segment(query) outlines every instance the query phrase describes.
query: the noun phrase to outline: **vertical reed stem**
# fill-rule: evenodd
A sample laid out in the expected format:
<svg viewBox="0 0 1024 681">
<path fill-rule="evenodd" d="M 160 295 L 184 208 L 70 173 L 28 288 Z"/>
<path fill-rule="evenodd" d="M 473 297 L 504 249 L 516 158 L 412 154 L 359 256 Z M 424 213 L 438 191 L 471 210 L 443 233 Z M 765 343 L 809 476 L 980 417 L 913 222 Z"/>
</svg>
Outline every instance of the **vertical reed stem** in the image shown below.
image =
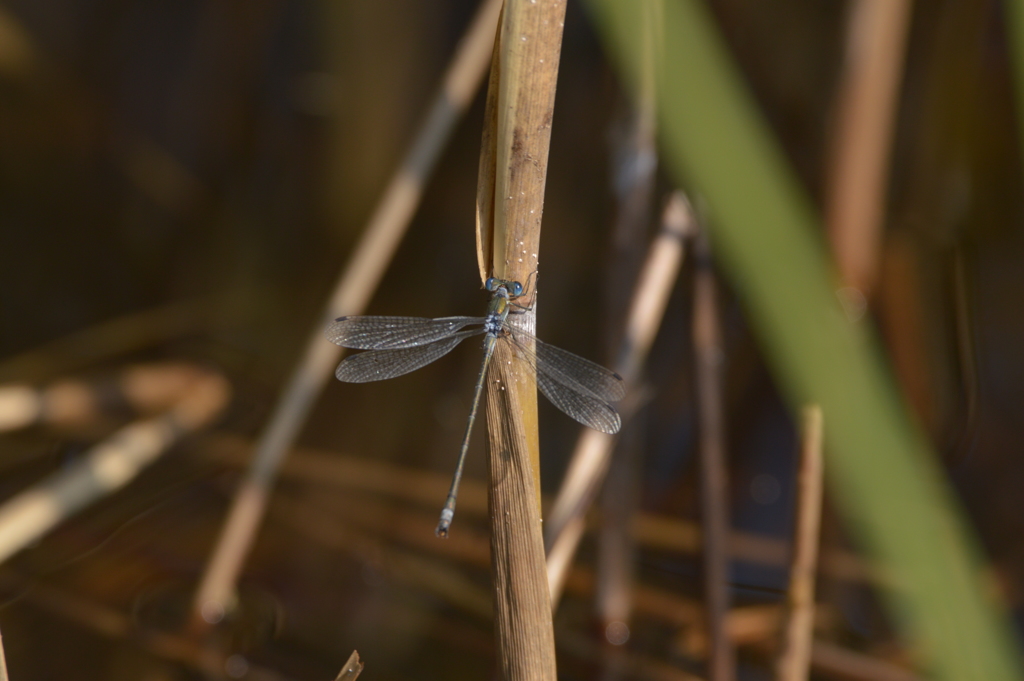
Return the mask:
<svg viewBox="0 0 1024 681">
<path fill-rule="evenodd" d="M 526 306 L 536 303 L 539 242 L 555 92 L 565 11 L 565 0 L 506 0 L 492 62 L 482 144 L 477 203 L 477 244 L 481 277 L 493 276 L 526 285 Z M 532 372 L 522 371 L 505 343 L 499 343 L 487 376 L 492 566 L 498 663 L 502 679 L 556 679 L 554 640 L 541 529 L 536 385 Z M 535 330 L 535 311 L 514 315 L 514 322 L 528 331 Z"/>
<path fill-rule="evenodd" d="M 734 649 L 726 629 L 729 602 L 728 585 L 729 563 L 727 546 L 729 527 L 727 504 L 727 485 L 721 368 L 723 359 L 720 325 L 717 307 L 717 288 L 706 235 L 702 232 L 698 235 L 695 254 L 696 270 L 693 333 L 697 366 L 696 375 L 699 407 L 702 532 L 704 547 L 704 570 L 707 625 L 711 645 L 708 676 L 713 681 L 732 681 L 735 677 Z"/>
<path fill-rule="evenodd" d="M 782 629 L 782 643 L 776 666 L 776 681 L 806 681 L 809 675 L 814 617 L 815 572 L 817 562 L 823 483 L 822 439 L 823 421 L 821 408 L 815 404 L 803 409 L 801 429 L 801 449 L 798 467 L 797 496 L 794 524 L 793 554 L 791 559 L 789 587 L 787 593 L 787 610 Z"/>
</svg>

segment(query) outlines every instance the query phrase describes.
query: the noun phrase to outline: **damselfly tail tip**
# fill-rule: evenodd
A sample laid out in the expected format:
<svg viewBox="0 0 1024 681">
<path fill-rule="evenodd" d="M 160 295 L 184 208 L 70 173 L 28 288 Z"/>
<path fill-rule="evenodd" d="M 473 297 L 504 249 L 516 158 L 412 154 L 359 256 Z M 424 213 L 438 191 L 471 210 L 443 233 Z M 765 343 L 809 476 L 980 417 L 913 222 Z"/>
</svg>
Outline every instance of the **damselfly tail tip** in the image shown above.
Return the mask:
<svg viewBox="0 0 1024 681">
<path fill-rule="evenodd" d="M 454 516 L 454 510 L 449 508 L 443 508 L 438 525 L 435 531 L 436 536 L 440 538 L 447 538 L 449 534 L 449 530 Z"/>
</svg>

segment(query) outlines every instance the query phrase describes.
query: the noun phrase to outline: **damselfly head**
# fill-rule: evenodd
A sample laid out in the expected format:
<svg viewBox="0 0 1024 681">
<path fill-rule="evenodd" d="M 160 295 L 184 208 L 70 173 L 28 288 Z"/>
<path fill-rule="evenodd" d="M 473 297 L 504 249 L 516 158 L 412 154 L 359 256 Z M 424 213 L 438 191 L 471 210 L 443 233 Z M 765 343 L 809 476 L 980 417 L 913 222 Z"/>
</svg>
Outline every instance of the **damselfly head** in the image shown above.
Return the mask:
<svg viewBox="0 0 1024 681">
<path fill-rule="evenodd" d="M 510 298 L 519 297 L 523 292 L 523 286 L 518 282 L 505 280 L 495 277 L 490 277 L 485 283 L 484 288 L 491 293 L 495 292 L 500 288 L 505 288 Z"/>
</svg>

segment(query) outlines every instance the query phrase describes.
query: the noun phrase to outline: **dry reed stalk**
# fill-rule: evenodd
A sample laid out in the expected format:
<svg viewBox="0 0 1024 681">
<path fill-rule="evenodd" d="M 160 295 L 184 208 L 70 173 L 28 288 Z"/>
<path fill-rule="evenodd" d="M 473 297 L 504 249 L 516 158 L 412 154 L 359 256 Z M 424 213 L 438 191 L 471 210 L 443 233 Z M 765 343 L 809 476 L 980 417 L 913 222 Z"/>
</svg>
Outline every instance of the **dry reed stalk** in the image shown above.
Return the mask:
<svg viewBox="0 0 1024 681">
<path fill-rule="evenodd" d="M 704 574 L 707 621 L 710 643 L 709 677 L 711 681 L 731 681 L 736 677 L 733 644 L 726 631 L 726 620 L 729 610 L 728 501 L 723 393 L 721 370 L 724 356 L 717 302 L 717 287 L 706 233 L 700 232 L 696 244 L 696 272 L 694 286 L 693 335 L 695 353 L 699 424 L 701 517 L 704 554 Z"/>
<path fill-rule="evenodd" d="M 123 487 L 183 436 L 204 426 L 216 417 L 227 403 L 230 395 L 230 388 L 226 380 L 218 374 L 197 372 L 176 404 L 164 414 L 131 423 L 88 451 L 82 458 L 6 501 L 0 508 L 0 563 L 50 531 L 58 524 L 94 501 Z"/>
<path fill-rule="evenodd" d="M 365 307 L 383 275 L 419 203 L 428 178 L 457 121 L 468 106 L 484 75 L 500 8 L 500 0 L 485 0 L 459 45 L 414 142 L 379 201 L 348 264 L 340 276 L 327 303 L 323 317 L 313 330 L 305 351 L 262 434 L 250 466 L 239 487 L 197 591 L 193 609 L 192 627 L 199 632 L 208 624 L 202 615 L 205 606 L 212 612 L 223 612 L 231 600 L 234 586 L 257 533 L 279 465 L 302 427 L 314 402 L 337 363 L 342 349 L 325 341 L 322 334 L 323 323 L 342 315 L 359 314 Z"/>
<path fill-rule="evenodd" d="M 552 120 L 566 2 L 559 0 L 508 0 L 505 4 L 492 59 L 478 177 L 476 231 L 481 279 L 491 276 L 524 284 L 530 310 L 515 316 L 516 325 L 532 333 L 535 329 L 536 276 Z M 521 371 L 506 343 L 497 345 L 487 377 L 492 575 L 495 600 L 495 631 L 499 673 L 502 679 L 556 679 L 554 638 L 545 571 L 540 512 L 539 448 L 536 385 L 531 371 Z"/>
<path fill-rule="evenodd" d="M 775 681 L 804 681 L 808 678 L 813 636 L 815 579 L 819 540 L 823 483 L 822 434 L 822 412 L 820 406 L 812 405 L 803 410 L 801 428 L 801 447 L 797 478 L 797 496 L 795 510 L 793 553 L 790 569 L 786 616 L 783 623 L 780 649 L 775 669 Z"/>
<path fill-rule="evenodd" d="M 433 510 L 437 499 L 446 493 L 450 484 L 449 476 L 428 471 L 411 469 L 378 460 L 304 448 L 292 449 L 280 472 L 284 477 L 334 489 L 362 491 L 413 502 Z M 638 544 L 646 548 L 689 555 L 700 553 L 702 542 L 700 528 L 692 521 L 638 512 L 633 518 L 631 532 Z M 731 559 L 762 565 L 787 566 L 790 552 L 788 543 L 780 539 L 734 530 L 729 535 L 728 548 Z M 854 553 L 832 549 L 821 557 L 821 572 L 836 580 L 885 584 L 884 579 Z M 203 448 L 202 455 L 226 465 L 243 467 L 249 460 L 253 444 L 241 438 L 229 435 L 207 435 L 208 446 Z M 460 515 L 483 517 L 487 512 L 487 486 L 482 482 L 464 477 L 459 495 Z M 459 541 L 457 534 L 449 541 Z"/>
<path fill-rule="evenodd" d="M 355 681 L 363 671 L 365 665 L 361 660 L 357 651 L 353 651 L 349 658 L 336 677 L 335 681 Z"/>
<path fill-rule="evenodd" d="M 676 192 L 668 202 L 662 220 L 662 230 L 652 243 L 633 296 L 626 324 L 624 339 L 613 367 L 623 378 L 629 387 L 635 383 L 664 313 L 672 286 L 677 277 L 683 254 L 683 239 L 694 230 L 693 213 L 682 193 Z M 586 430 L 581 434 L 546 525 L 548 552 L 548 578 L 553 606 L 557 604 L 563 580 L 585 528 L 585 516 L 606 473 L 614 438 L 592 430 Z"/>
<path fill-rule="evenodd" d="M 853 3 L 847 35 L 845 68 L 838 97 L 838 118 L 831 162 L 831 174 L 825 208 L 826 220 L 834 254 L 844 283 L 869 301 L 878 277 L 880 244 L 889 174 L 889 154 L 894 133 L 898 93 L 904 66 L 904 55 L 911 14 L 911 0 L 859 0 Z"/>
</svg>

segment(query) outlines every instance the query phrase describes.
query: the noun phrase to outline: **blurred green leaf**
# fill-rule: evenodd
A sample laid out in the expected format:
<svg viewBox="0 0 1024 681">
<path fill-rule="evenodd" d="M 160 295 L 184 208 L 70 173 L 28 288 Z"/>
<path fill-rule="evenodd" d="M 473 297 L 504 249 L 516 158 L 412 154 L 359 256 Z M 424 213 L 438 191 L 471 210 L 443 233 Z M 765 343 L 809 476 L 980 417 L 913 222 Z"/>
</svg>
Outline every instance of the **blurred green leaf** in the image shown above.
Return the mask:
<svg viewBox="0 0 1024 681">
<path fill-rule="evenodd" d="M 890 609 L 929 671 L 944 679 L 1020 679 L 1020 664 L 1006 615 L 983 596 L 977 548 L 936 459 L 911 421 L 883 365 L 872 329 L 848 322 L 839 307 L 817 217 L 740 77 L 704 4 L 695 0 L 665 0 L 661 6 L 663 28 L 657 65 L 661 143 L 670 172 L 705 206 L 717 258 L 744 303 L 777 379 L 792 408 L 815 401 L 824 408 L 829 484 L 851 529 L 886 572 Z M 592 0 L 588 2 L 609 50 L 629 82 L 636 83 L 640 61 L 641 13 L 645 4 L 636 0 Z"/>
</svg>

